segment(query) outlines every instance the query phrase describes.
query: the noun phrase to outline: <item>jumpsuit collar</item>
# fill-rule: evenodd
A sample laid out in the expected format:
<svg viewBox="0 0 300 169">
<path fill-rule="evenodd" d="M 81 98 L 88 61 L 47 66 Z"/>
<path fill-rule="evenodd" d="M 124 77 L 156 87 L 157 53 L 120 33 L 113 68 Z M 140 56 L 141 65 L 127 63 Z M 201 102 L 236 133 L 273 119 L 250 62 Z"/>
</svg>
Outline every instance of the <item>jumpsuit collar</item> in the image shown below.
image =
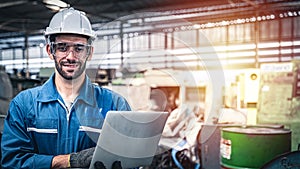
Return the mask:
<svg viewBox="0 0 300 169">
<path fill-rule="evenodd" d="M 49 102 L 57 100 L 62 100 L 62 99 L 58 92 L 54 81 L 55 73 L 53 73 L 50 78 L 46 81 L 44 85 L 42 86 L 41 91 L 38 96 L 37 100 L 43 102 Z M 96 103 L 92 96 L 94 95 L 93 86 L 88 76 L 86 74 L 85 80 L 83 84 L 80 89 L 78 97 L 75 99 L 75 103 L 77 100 L 81 100 L 90 105 L 94 105 Z"/>
</svg>

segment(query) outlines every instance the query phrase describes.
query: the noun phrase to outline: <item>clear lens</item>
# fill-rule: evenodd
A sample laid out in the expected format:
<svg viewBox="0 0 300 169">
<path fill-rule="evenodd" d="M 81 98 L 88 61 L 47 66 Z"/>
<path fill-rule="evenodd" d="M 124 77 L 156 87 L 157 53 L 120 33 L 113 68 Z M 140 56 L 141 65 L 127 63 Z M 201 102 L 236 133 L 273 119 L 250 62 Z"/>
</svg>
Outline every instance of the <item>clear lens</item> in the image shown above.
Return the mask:
<svg viewBox="0 0 300 169">
<path fill-rule="evenodd" d="M 89 56 L 88 55 L 90 51 L 91 46 L 86 44 L 79 44 L 67 43 L 63 43 L 59 42 L 61 43 L 51 43 L 51 46 L 53 50 L 53 52 L 56 56 L 63 57 L 67 56 L 72 50 L 73 54 L 74 55 L 77 57 L 83 58 L 87 56 Z"/>
</svg>

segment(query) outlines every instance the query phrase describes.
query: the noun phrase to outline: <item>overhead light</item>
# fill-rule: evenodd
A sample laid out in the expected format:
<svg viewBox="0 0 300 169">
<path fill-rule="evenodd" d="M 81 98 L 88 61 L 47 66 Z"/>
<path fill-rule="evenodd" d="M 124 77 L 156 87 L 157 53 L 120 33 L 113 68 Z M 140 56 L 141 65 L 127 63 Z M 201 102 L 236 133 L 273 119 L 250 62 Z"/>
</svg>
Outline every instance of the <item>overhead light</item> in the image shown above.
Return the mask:
<svg viewBox="0 0 300 169">
<path fill-rule="evenodd" d="M 43 3 L 47 4 L 46 6 L 48 7 L 47 5 L 51 5 L 50 6 L 50 8 L 53 8 L 51 6 L 56 6 L 60 8 L 64 8 L 68 7 L 68 4 L 60 0 L 43 0 Z"/>
<path fill-rule="evenodd" d="M 45 5 L 46 7 L 54 11 L 59 11 L 60 9 L 60 7 L 53 5 Z"/>
<path fill-rule="evenodd" d="M 28 2 L 25 0 L 21 0 L 19 1 L 10 2 L 2 3 L 0 4 L 0 8 L 3 8 L 13 6 L 23 4 Z"/>
</svg>

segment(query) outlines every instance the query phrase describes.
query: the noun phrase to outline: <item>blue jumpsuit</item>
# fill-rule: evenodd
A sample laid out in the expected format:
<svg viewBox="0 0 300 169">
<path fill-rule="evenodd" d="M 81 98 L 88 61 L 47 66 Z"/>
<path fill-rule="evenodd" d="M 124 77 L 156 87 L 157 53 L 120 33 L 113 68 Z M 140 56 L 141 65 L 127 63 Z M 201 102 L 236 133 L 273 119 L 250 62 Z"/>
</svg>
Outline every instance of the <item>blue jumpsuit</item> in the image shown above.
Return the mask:
<svg viewBox="0 0 300 169">
<path fill-rule="evenodd" d="M 41 86 L 26 90 L 21 92 L 11 101 L 9 110 L 4 125 L 1 148 L 2 148 L 2 158 L 1 162 L 3 168 L 26 168 L 30 169 L 41 168 L 50 168 L 54 155 L 67 154 L 73 152 L 77 152 L 95 146 L 105 117 L 109 110 L 130 110 L 130 106 L 124 98 L 118 94 L 108 89 L 103 88 L 93 84 L 91 82 L 87 76 L 78 96 L 75 100 L 70 109 L 67 109 L 62 98 L 59 94 L 54 83 L 54 77 L 54 73 L 49 80 Z"/>
</svg>

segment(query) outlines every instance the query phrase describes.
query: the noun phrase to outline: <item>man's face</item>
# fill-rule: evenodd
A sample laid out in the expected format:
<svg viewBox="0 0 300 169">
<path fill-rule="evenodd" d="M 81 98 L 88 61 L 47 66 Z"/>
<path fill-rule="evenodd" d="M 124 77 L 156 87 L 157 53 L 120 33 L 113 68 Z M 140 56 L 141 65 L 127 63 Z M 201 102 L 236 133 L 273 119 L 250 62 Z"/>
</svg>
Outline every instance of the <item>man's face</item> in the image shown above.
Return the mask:
<svg viewBox="0 0 300 169">
<path fill-rule="evenodd" d="M 90 55 L 92 51 L 91 46 L 89 46 L 86 38 L 80 36 L 70 35 L 59 35 L 58 37 L 57 35 L 55 42 L 51 44 L 52 49 L 51 53 L 55 62 L 55 65 L 56 69 L 61 76 L 67 80 L 77 79 L 81 74 L 82 75 L 85 70 L 87 61 L 90 57 Z"/>
</svg>

